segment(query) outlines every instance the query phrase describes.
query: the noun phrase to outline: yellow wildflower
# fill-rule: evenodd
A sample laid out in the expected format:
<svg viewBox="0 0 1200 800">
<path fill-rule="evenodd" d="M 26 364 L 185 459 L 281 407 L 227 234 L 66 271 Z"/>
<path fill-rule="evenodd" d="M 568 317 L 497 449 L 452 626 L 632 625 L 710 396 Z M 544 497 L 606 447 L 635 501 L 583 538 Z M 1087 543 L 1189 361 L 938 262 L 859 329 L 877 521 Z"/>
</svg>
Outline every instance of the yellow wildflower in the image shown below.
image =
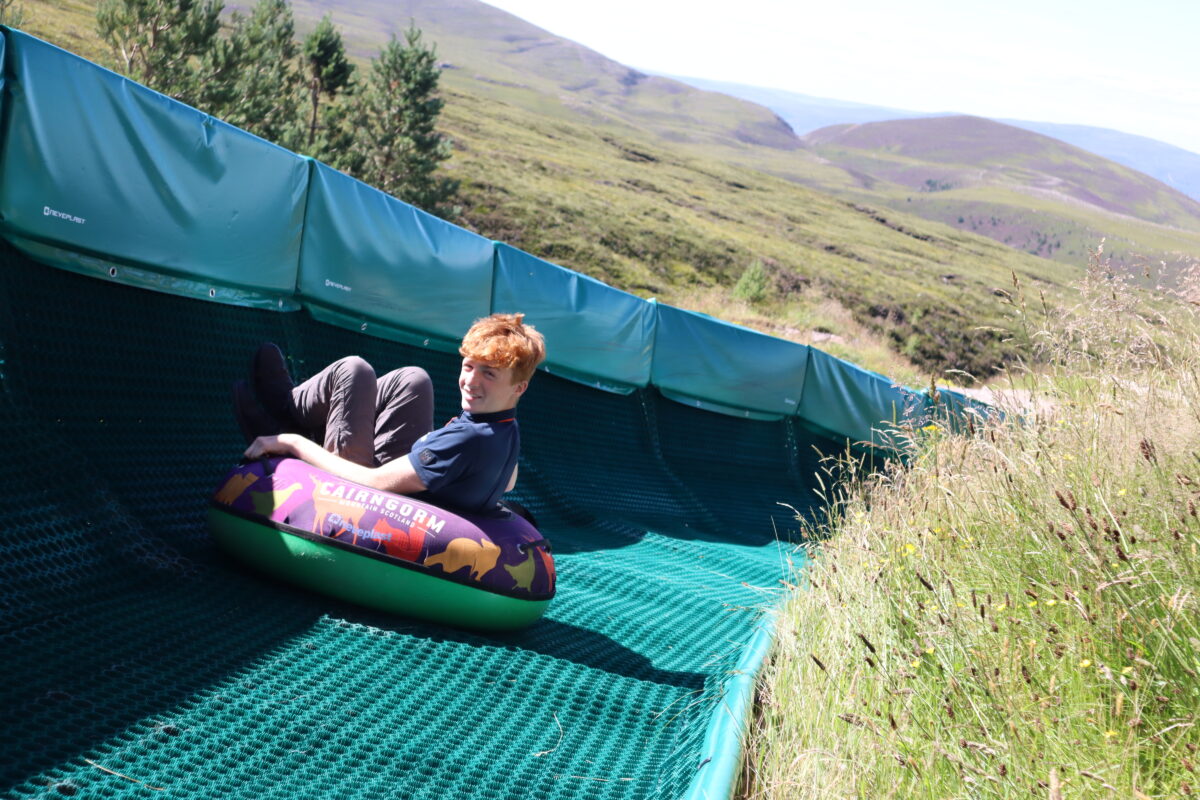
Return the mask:
<svg viewBox="0 0 1200 800">
<path fill-rule="evenodd" d="M 1086 668 L 1092 665 L 1092 661 L 1089 659 L 1085 659 L 1080 661 L 1078 665 L 1081 668 Z"/>
</svg>

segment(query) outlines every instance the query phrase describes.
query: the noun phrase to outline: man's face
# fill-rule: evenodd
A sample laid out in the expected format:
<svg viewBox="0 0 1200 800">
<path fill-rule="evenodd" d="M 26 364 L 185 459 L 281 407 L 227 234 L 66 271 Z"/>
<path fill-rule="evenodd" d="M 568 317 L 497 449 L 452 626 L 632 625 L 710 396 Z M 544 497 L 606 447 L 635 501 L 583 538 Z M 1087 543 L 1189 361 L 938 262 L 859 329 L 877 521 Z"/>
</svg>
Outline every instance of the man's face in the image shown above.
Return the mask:
<svg viewBox="0 0 1200 800">
<path fill-rule="evenodd" d="M 469 357 L 463 357 L 458 385 L 460 389 L 462 409 L 474 413 L 490 413 L 506 410 L 514 407 L 528 385 L 527 381 L 513 383 L 513 370 L 509 367 L 495 367 Z"/>
</svg>

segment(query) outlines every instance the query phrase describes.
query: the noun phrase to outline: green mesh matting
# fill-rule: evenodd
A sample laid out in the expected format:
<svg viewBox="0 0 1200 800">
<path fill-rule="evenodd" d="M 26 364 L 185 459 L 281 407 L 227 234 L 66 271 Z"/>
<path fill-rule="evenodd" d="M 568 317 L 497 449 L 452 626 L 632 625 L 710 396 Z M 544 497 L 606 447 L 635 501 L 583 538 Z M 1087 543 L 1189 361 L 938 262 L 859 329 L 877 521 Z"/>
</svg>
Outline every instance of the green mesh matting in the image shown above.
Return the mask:
<svg viewBox="0 0 1200 800">
<path fill-rule="evenodd" d="M 701 748 L 727 681 L 764 610 L 776 602 L 798 524 L 781 502 L 812 511 L 818 450 L 833 452 L 839 445 L 804 434 L 795 421 L 759 422 L 712 414 L 664 400 L 653 389 L 619 397 L 540 374 L 520 408 L 524 449 L 518 498 L 533 510 L 556 550 L 560 590 L 545 619 L 522 633 L 488 637 L 368 611 L 268 580 L 217 552 L 204 525 L 205 502 L 242 447 L 228 409 L 228 388 L 261 340 L 280 342 L 304 377 L 336 357 L 357 352 L 382 370 L 420 362 L 441 390 L 438 418 L 452 417 L 457 360 L 321 325 L 302 313 L 271 313 L 154 293 L 40 266 L 0 244 L 0 521 L 0 647 L 5 671 L 0 696 L 0 793 L 9 798 L 669 798 L 683 795 L 707 766 Z"/>
</svg>

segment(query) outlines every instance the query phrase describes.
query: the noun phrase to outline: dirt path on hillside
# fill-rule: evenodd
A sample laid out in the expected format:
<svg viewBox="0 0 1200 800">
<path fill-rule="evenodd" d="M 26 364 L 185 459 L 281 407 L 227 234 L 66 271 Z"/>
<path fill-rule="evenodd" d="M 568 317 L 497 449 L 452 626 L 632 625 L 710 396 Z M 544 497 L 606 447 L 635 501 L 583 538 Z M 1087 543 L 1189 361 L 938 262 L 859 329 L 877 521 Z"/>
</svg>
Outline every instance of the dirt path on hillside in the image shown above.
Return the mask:
<svg viewBox="0 0 1200 800">
<path fill-rule="evenodd" d="M 1029 389 L 994 389 L 989 386 L 977 389 L 957 389 L 961 394 L 992 406 L 1008 414 L 1028 415 L 1033 413 L 1042 414 L 1048 414 L 1054 410 L 1054 404 L 1044 397 L 1035 398 Z"/>
</svg>

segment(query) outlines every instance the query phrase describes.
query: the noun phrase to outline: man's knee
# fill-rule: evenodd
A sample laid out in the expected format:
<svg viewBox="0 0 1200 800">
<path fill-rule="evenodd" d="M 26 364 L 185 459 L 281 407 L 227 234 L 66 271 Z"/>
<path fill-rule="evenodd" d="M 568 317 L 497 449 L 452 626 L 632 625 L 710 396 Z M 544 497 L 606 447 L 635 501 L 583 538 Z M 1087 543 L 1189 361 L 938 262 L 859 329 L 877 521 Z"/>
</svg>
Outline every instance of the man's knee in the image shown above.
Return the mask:
<svg viewBox="0 0 1200 800">
<path fill-rule="evenodd" d="M 401 393 L 411 396 L 430 396 L 433 390 L 432 381 L 426 370 L 418 366 L 408 366 L 392 371 L 380 379 L 381 390 L 390 395 Z"/>
<path fill-rule="evenodd" d="M 338 382 L 345 384 L 359 384 L 364 381 L 374 381 L 375 375 L 373 367 L 364 359 L 358 356 L 347 356 L 333 363 L 334 373 Z"/>
</svg>

